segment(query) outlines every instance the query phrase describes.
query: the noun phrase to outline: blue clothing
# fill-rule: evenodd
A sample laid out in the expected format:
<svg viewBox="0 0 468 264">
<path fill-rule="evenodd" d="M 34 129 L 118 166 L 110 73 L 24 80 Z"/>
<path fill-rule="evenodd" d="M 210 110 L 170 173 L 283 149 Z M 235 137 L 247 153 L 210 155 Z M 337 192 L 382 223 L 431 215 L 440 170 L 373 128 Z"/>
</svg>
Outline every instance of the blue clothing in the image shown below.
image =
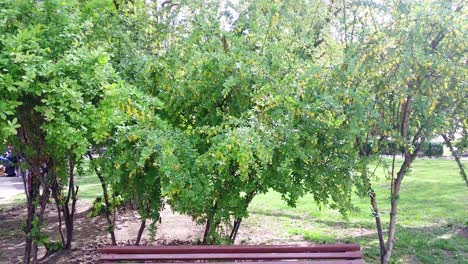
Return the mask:
<svg viewBox="0 0 468 264">
<path fill-rule="evenodd" d="M 7 158 L 0 156 L 0 164 L 6 165 L 10 165 L 12 162 Z"/>
<path fill-rule="evenodd" d="M 10 152 L 8 152 L 4 155 L 7 157 L 1 156 L 0 157 L 0 164 L 6 165 L 5 166 L 5 172 L 9 177 L 13 177 L 17 175 L 16 172 L 16 167 L 15 163 L 17 162 L 17 158 Z"/>
</svg>

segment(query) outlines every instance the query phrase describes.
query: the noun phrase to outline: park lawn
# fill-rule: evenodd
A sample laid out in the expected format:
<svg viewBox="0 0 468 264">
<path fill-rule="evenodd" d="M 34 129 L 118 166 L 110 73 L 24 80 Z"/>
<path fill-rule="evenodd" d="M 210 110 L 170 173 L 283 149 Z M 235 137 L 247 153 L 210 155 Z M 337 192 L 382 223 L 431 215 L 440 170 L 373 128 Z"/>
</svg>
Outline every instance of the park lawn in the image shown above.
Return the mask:
<svg viewBox="0 0 468 264">
<path fill-rule="evenodd" d="M 439 160 L 428 159 L 415 161 L 411 171 L 403 180 L 399 205 L 399 214 L 397 220 L 397 233 L 393 259 L 398 263 L 468 263 L 468 240 L 467 236 L 468 216 L 468 190 L 459 173 L 456 163 L 450 160 Z M 299 235 L 306 240 L 318 243 L 349 242 L 356 242 L 362 245 L 367 263 L 377 263 L 379 256 L 378 240 L 374 231 L 375 223 L 371 215 L 371 208 L 367 197 L 353 196 L 353 203 L 357 210 L 349 214 L 347 219 L 342 216 L 335 210 L 324 208 L 320 210 L 314 203 L 311 196 L 306 196 L 300 199 L 295 208 L 290 208 L 281 200 L 281 196 L 274 192 L 269 192 L 254 199 L 249 209 L 250 217 L 245 224 L 254 224 L 264 220 L 266 216 L 274 216 L 277 223 L 274 228 L 284 230 L 292 235 Z M 376 173 L 380 176 L 374 185 L 378 200 L 384 227 L 388 226 L 389 199 L 390 195 L 388 182 L 385 178 L 384 169 L 379 169 Z"/>
<path fill-rule="evenodd" d="M 468 190 L 460 176 L 455 162 L 451 160 L 420 159 L 415 161 L 411 171 L 403 181 L 399 206 L 399 213 L 397 223 L 397 240 L 395 246 L 393 258 L 396 263 L 468 263 L 468 228 Z M 280 195 L 274 191 L 256 197 L 249 208 L 249 218 L 245 220 L 244 225 L 248 227 L 252 226 L 271 227 L 267 232 L 294 237 L 315 243 L 354 242 L 358 243 L 362 246 L 367 263 L 378 263 L 379 251 L 377 237 L 374 230 L 375 223 L 372 217 L 368 197 L 353 196 L 353 203 L 356 209 L 345 218 L 337 211 L 327 208 L 319 209 L 313 201 L 311 196 L 306 196 L 300 199 L 295 208 L 288 207 L 281 199 Z M 389 185 L 385 178 L 383 169 L 377 169 L 378 178 L 374 185 L 380 207 L 384 227 L 388 226 L 389 196 Z M 97 178 L 94 174 L 90 174 L 77 177 L 77 183 L 80 187 L 79 199 L 92 200 L 103 193 Z M 239 241 L 244 244 L 250 241 Z"/>
<path fill-rule="evenodd" d="M 77 183 L 76 183 L 79 187 L 79 191 L 78 195 L 79 199 L 91 201 L 94 201 L 96 197 L 102 197 L 102 188 L 98 178 L 94 173 L 89 173 L 91 174 L 81 175 L 77 177 Z"/>
</svg>

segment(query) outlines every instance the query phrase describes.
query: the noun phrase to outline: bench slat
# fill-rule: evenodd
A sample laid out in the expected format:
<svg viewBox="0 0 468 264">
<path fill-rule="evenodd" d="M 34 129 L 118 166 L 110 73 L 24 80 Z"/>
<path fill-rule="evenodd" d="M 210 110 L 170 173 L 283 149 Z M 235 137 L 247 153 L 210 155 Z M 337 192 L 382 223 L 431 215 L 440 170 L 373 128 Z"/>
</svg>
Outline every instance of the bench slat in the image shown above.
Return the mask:
<svg viewBox="0 0 468 264">
<path fill-rule="evenodd" d="M 253 245 L 229 246 L 123 246 L 106 246 L 101 249 L 101 253 L 108 254 L 181 254 L 204 253 L 290 253 L 323 252 L 337 252 L 356 251 L 360 251 L 360 246 L 357 244 L 332 244 L 330 245 L 298 246 L 280 245 L 265 245 L 257 246 Z"/>
<path fill-rule="evenodd" d="M 290 259 L 361 259 L 363 254 L 359 251 L 352 251 L 348 252 L 332 252 L 324 253 L 326 252 L 316 253 L 238 253 L 232 254 L 234 253 L 192 254 L 107 254 L 101 255 L 101 261 L 122 260 L 130 261 L 133 260 L 252 260 L 259 259 L 268 260 L 283 259 L 281 260 Z"/>
<path fill-rule="evenodd" d="M 240 264 L 365 264 L 363 260 L 361 259 L 356 259 L 352 260 L 322 260 L 300 261 L 260 261 L 262 262 L 256 261 L 247 261 L 237 262 Z M 194 264 L 194 262 L 156 262 L 154 263 L 163 264 Z M 205 264 L 203 263 L 216 264 L 225 264 L 234 263 L 232 262 L 197 262 L 195 263 L 200 263 Z M 136 262 L 132 262 L 132 264 L 146 264 L 149 262 L 142 262 L 140 263 Z M 109 264 L 114 263 L 116 262 L 102 262 L 102 264 Z"/>
</svg>

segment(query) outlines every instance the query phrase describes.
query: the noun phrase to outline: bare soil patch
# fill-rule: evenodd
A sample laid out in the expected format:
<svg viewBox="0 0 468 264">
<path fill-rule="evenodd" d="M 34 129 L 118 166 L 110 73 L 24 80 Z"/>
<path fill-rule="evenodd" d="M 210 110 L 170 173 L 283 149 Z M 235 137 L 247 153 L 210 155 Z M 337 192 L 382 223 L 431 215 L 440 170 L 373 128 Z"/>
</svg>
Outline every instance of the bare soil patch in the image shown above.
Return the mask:
<svg viewBox="0 0 468 264">
<path fill-rule="evenodd" d="M 466 226 L 462 226 L 464 227 L 458 227 L 456 232 L 457 234 L 458 235 L 464 238 L 468 238 L 468 227 Z"/>
</svg>

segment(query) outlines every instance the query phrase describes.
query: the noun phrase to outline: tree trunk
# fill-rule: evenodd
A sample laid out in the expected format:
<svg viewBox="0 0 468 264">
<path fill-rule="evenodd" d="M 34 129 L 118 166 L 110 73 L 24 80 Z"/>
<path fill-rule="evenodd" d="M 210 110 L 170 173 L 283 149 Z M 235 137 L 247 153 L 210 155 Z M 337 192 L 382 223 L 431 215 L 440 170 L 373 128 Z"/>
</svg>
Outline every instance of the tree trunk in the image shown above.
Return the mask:
<svg viewBox="0 0 468 264">
<path fill-rule="evenodd" d="M 65 249 L 69 249 L 71 248 L 71 244 L 73 240 L 74 224 L 74 218 L 76 210 L 77 195 L 79 188 L 79 186 L 76 186 L 72 192 L 73 192 L 72 196 L 72 200 L 71 211 L 69 214 L 68 219 L 68 225 L 66 226 L 67 234 L 67 244 L 65 245 Z"/>
<path fill-rule="evenodd" d="M 25 248 L 25 252 L 23 262 L 25 264 L 29 264 L 31 260 L 32 248 L 32 240 L 29 235 L 32 228 L 32 224 L 34 217 L 36 209 L 33 203 L 34 200 L 37 195 L 35 187 L 33 183 L 33 174 L 31 173 L 23 181 L 26 193 L 27 201 L 27 205 L 28 209 L 27 214 L 26 226 L 24 231 L 26 235 Z"/>
<path fill-rule="evenodd" d="M 94 168 L 95 172 L 98 177 L 100 181 L 103 192 L 104 200 L 106 206 L 105 213 L 109 228 L 108 229 L 109 234 L 110 233 L 111 237 L 112 245 L 116 245 L 116 240 L 114 230 L 114 225 L 112 220 L 111 217 L 110 207 L 109 196 L 107 188 L 107 185 L 103 176 L 100 172 L 95 166 Z M 95 159 L 92 156 L 91 152 L 89 150 L 88 155 L 88 156 L 91 162 Z"/>
<path fill-rule="evenodd" d="M 37 253 L 38 255 L 38 247 L 37 243 L 33 243 L 32 248 L 32 262 L 33 264 L 37 264 L 38 262 Z"/>
<path fill-rule="evenodd" d="M 416 150 L 413 155 L 408 155 L 410 154 L 405 155 L 405 159 L 398 172 L 397 176 L 392 185 L 391 208 L 390 215 L 390 219 L 387 243 L 386 250 L 385 254 L 383 258 L 383 264 L 389 264 L 394 244 L 395 237 L 396 223 L 397 209 L 400 192 L 401 183 L 406 173 L 410 167 L 416 156 Z"/>
<path fill-rule="evenodd" d="M 241 217 L 237 217 L 234 222 L 233 229 L 229 237 L 229 238 L 233 244 L 234 243 L 238 233 L 242 220 L 242 218 Z M 257 192 L 253 191 L 252 192 L 248 194 L 246 198 L 244 210 L 248 211 L 247 210 L 250 203 L 253 199 L 255 195 L 255 193 Z"/>
<path fill-rule="evenodd" d="M 449 148 L 460 170 L 460 173 L 465 183 L 468 188 L 468 179 L 464 169 L 464 167 L 460 160 L 460 157 L 455 150 L 452 144 L 451 143 L 450 139 L 446 134 L 442 134 L 442 138 L 443 137 L 446 144 Z"/>
<path fill-rule="evenodd" d="M 236 218 L 236 220 L 234 222 L 233 229 L 230 235 L 230 239 L 232 243 L 234 243 L 237 235 L 238 233 L 239 228 L 242 221 L 242 218 Z"/>
<path fill-rule="evenodd" d="M 32 201 L 28 201 L 28 209 L 26 225 L 25 231 L 26 235 L 25 251 L 23 263 L 25 264 L 29 264 L 31 259 L 32 249 L 32 240 L 29 236 L 29 234 L 32 228 L 32 223 L 35 213 L 35 207 L 32 203 Z"/>
<path fill-rule="evenodd" d="M 208 238 L 211 232 L 212 226 L 213 222 L 212 224 L 213 218 L 214 216 L 218 206 L 218 202 L 216 201 L 215 201 L 210 213 L 209 214 L 207 217 L 207 220 L 203 237 L 203 244 L 207 244 L 208 242 Z"/>
<path fill-rule="evenodd" d="M 62 245 L 64 245 L 65 247 L 66 242 L 63 233 L 62 224 L 61 209 L 60 202 L 58 197 L 53 191 L 54 200 L 55 200 L 58 217 L 58 228 L 61 239 Z"/>
<path fill-rule="evenodd" d="M 139 230 L 135 244 L 136 245 L 138 246 L 140 243 L 143 232 L 146 226 L 146 218 L 143 218 L 141 221 L 140 229 Z"/>
<path fill-rule="evenodd" d="M 49 187 L 44 179 L 42 182 L 42 186 L 43 190 L 42 194 L 39 196 L 41 201 L 40 204 L 40 208 L 39 212 L 35 215 L 38 219 L 38 224 L 39 228 L 42 224 L 43 220 L 43 218 L 50 196 L 50 185 Z M 33 248 L 32 252 L 33 262 L 34 264 L 39 263 L 38 256 L 37 257 L 38 251 L 38 245 L 37 243 L 33 243 Z M 46 174 L 47 176 L 47 172 L 44 172 L 44 174 L 40 176 L 44 178 Z"/>
<path fill-rule="evenodd" d="M 30 179 L 30 189 L 28 203 L 28 213 L 26 227 L 25 229 L 26 237 L 25 253 L 23 263 L 30 263 L 32 257 L 32 263 L 38 263 L 37 252 L 38 247 L 37 243 L 33 242 L 33 238 L 29 236 L 33 226 L 33 221 L 36 216 L 38 219 L 38 225 L 40 226 L 41 224 L 48 200 L 49 200 L 50 190 L 47 186 L 43 185 L 43 190 L 42 194 L 40 193 L 39 186 L 40 185 L 39 180 L 32 175 Z M 36 199 L 40 199 L 40 205 L 39 212 L 37 212 L 34 202 Z"/>
<path fill-rule="evenodd" d="M 392 253 L 394 244 L 396 227 L 398 199 L 399 199 L 401 183 L 406 173 L 410 167 L 416 156 L 416 154 L 419 150 L 419 148 L 415 149 L 413 153 L 410 153 L 408 146 L 405 146 L 404 161 L 399 170 L 396 178 L 393 177 L 394 163 L 392 165 L 392 175 L 391 196 L 391 200 L 390 221 L 388 231 L 388 236 L 386 248 L 382 261 L 383 264 L 389 264 Z M 412 95 L 408 95 L 404 104 L 401 105 L 402 113 L 400 131 L 402 139 L 409 142 L 409 137 L 408 133 L 410 116 L 412 108 Z M 412 143 L 416 143 L 419 138 L 420 138 L 421 128 L 420 128 L 413 138 Z"/>
<path fill-rule="evenodd" d="M 385 244 L 381 222 L 380 215 L 377 203 L 376 196 L 376 195 L 373 189 L 371 189 L 369 194 L 373 211 L 373 215 L 375 219 L 378 237 L 379 240 L 380 254 L 381 263 L 383 263 L 383 259 L 385 254 L 386 249 L 385 248 Z"/>
<path fill-rule="evenodd" d="M 207 244 L 208 235 L 211 227 L 211 218 L 208 218 L 205 226 L 205 230 L 204 232 L 203 239 L 202 243 L 205 244 Z"/>
<path fill-rule="evenodd" d="M 69 177 L 68 192 L 67 197 L 63 205 L 63 209 L 66 231 L 66 243 L 64 246 L 65 249 L 71 249 L 73 238 L 74 224 L 75 206 L 76 208 L 77 195 L 79 188 L 78 186 L 75 187 L 74 177 L 75 159 L 72 157 L 70 157 L 69 164 Z M 70 198 L 71 200 L 71 209 L 70 206 Z"/>
</svg>

